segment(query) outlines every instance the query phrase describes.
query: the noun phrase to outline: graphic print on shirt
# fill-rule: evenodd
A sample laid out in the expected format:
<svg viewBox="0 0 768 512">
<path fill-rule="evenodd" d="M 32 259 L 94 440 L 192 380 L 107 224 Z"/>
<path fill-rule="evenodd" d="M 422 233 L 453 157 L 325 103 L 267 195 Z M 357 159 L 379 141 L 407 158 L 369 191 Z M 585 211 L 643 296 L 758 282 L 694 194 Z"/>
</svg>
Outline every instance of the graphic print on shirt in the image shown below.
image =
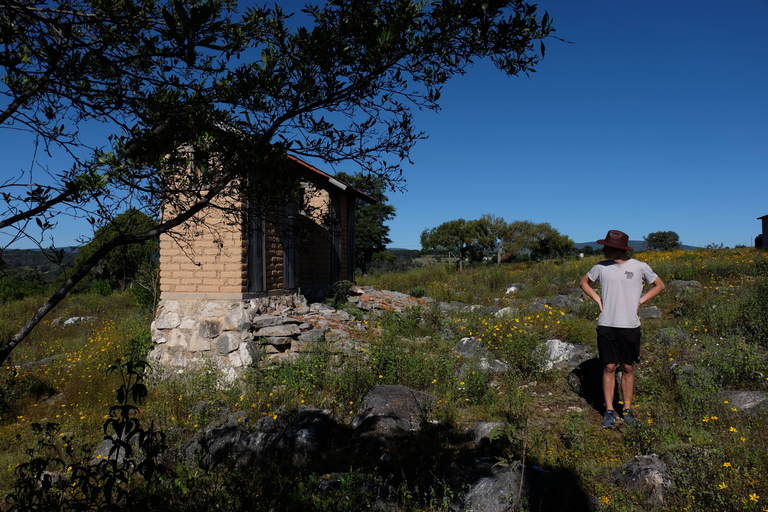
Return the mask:
<svg viewBox="0 0 768 512">
<path fill-rule="evenodd" d="M 634 275 L 634 273 L 629 271 L 626 271 L 625 274 L 627 279 L 632 279 Z"/>
</svg>

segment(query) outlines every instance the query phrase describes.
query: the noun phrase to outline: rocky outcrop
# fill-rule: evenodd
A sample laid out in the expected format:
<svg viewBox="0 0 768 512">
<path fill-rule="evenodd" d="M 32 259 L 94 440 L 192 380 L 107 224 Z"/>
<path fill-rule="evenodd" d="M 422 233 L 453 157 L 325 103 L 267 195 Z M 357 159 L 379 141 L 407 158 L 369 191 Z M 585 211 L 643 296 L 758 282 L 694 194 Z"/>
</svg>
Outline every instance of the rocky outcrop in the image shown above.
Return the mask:
<svg viewBox="0 0 768 512">
<path fill-rule="evenodd" d="M 612 483 L 631 492 L 640 494 L 646 506 L 655 508 L 665 504 L 666 494 L 673 486 L 673 482 L 666 464 L 655 454 L 638 456 L 615 471 L 611 477 Z"/>
</svg>

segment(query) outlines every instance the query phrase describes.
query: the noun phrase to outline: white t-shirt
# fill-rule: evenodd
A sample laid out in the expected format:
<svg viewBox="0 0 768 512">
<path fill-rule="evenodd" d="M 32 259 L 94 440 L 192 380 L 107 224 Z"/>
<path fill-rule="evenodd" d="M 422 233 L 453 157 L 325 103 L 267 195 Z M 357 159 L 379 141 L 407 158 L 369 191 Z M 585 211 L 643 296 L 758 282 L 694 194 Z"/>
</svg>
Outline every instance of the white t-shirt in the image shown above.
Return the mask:
<svg viewBox="0 0 768 512">
<path fill-rule="evenodd" d="M 649 265 L 634 259 L 630 259 L 623 263 L 617 263 L 612 260 L 605 260 L 594 266 L 587 274 L 591 281 L 600 281 L 603 310 L 599 316 L 598 325 L 602 326 L 626 328 L 634 328 L 640 326 L 638 311 L 639 301 L 643 292 L 643 283 L 652 283 L 658 278 Z"/>
</svg>

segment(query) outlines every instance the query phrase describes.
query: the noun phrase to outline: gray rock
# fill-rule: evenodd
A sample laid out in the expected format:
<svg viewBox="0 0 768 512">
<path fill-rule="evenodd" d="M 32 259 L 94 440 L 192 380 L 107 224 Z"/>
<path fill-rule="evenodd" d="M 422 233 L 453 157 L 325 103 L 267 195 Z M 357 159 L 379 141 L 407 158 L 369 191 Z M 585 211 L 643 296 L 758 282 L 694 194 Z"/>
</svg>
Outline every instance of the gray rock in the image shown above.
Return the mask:
<svg viewBox="0 0 768 512">
<path fill-rule="evenodd" d="M 345 311 L 339 310 L 323 310 L 318 312 L 321 316 L 327 319 L 339 322 L 345 322 L 354 320 L 354 316 L 351 315 Z"/>
<path fill-rule="evenodd" d="M 272 315 L 259 315 L 255 316 L 251 319 L 252 327 L 257 330 L 265 327 L 269 327 L 281 325 L 284 323 L 284 319 L 280 316 Z"/>
<path fill-rule="evenodd" d="M 224 332 L 217 338 L 216 343 L 217 348 L 220 354 L 228 354 L 238 349 L 240 344 L 240 338 L 238 334 L 234 332 Z"/>
<path fill-rule="evenodd" d="M 635 456 L 634 459 L 612 473 L 611 479 L 612 483 L 631 492 L 643 494 L 645 504 L 655 507 L 662 506 L 665 502 L 665 495 L 674 485 L 666 464 L 655 454 L 644 456 Z"/>
<path fill-rule="evenodd" d="M 583 299 L 565 295 L 556 295 L 549 300 L 550 305 L 562 309 L 566 309 L 577 310 L 583 303 Z"/>
<path fill-rule="evenodd" d="M 311 313 L 316 313 L 324 311 L 332 311 L 336 310 L 332 307 L 322 303 L 315 302 L 315 303 L 310 304 L 309 307 Z"/>
<path fill-rule="evenodd" d="M 79 316 L 75 317 L 71 317 L 63 322 L 63 326 L 70 326 L 79 324 L 87 322 L 93 322 L 99 319 L 98 317 L 92 316 Z"/>
<path fill-rule="evenodd" d="M 454 345 L 453 350 L 461 356 L 467 358 L 487 358 L 491 355 L 486 347 L 484 342 L 478 340 L 474 337 L 466 337 L 461 339 Z"/>
<path fill-rule="evenodd" d="M 187 349 L 191 352 L 199 352 L 212 350 L 212 340 L 208 338 L 201 336 L 197 333 L 194 333 L 188 343 Z"/>
<path fill-rule="evenodd" d="M 662 318 L 662 311 L 658 307 L 654 306 L 643 308 L 639 310 L 639 317 L 643 319 L 655 319 Z"/>
<path fill-rule="evenodd" d="M 691 280 L 692 281 L 677 280 L 673 280 L 666 284 L 667 288 L 676 295 L 683 293 L 691 293 L 703 290 L 703 287 L 699 281 Z"/>
<path fill-rule="evenodd" d="M 298 336 L 297 340 L 301 342 L 315 342 L 322 341 L 325 337 L 325 331 L 321 329 L 314 329 L 304 332 Z"/>
<path fill-rule="evenodd" d="M 231 458 L 241 467 L 259 467 L 276 462 L 285 463 L 302 468 L 310 465 L 321 447 L 328 444 L 335 428 L 333 421 L 324 413 L 315 409 L 304 409 L 299 412 L 282 432 L 260 432 L 253 434 L 247 432 L 235 425 L 213 430 L 200 441 L 190 446 L 185 450 L 189 459 L 194 458 L 195 453 L 202 453 L 205 461 L 214 464 L 222 464 Z M 204 445 L 207 450 L 202 450 Z"/>
<path fill-rule="evenodd" d="M 554 367 L 562 368 L 569 367 L 575 367 L 593 356 L 585 346 L 577 345 L 565 342 L 555 339 L 551 339 L 546 342 L 543 347 L 545 354 L 546 361 L 544 367 L 548 370 Z"/>
<path fill-rule="evenodd" d="M 768 412 L 768 393 L 761 391 L 751 391 L 725 390 L 720 393 L 720 398 L 728 401 L 730 406 L 737 409 L 737 413 L 755 415 L 759 413 L 764 413 Z"/>
<path fill-rule="evenodd" d="M 204 319 L 199 322 L 198 327 L 198 333 L 201 337 L 206 338 L 212 339 L 217 337 L 221 332 L 221 324 L 218 320 Z"/>
<path fill-rule="evenodd" d="M 258 329 L 254 332 L 254 336 L 259 337 L 281 337 L 296 336 L 300 334 L 301 332 L 297 324 L 289 324 L 287 325 L 278 325 L 267 327 L 263 327 Z"/>
<path fill-rule="evenodd" d="M 689 337 L 686 333 L 679 329 L 669 327 L 661 329 L 656 333 L 655 338 L 658 343 L 665 345 L 671 345 L 681 343 L 688 343 Z"/>
<path fill-rule="evenodd" d="M 491 354 L 485 346 L 484 342 L 480 341 L 473 337 L 464 337 L 454 346 L 453 350 L 461 356 L 466 359 L 476 360 L 480 369 L 484 371 L 489 371 L 495 373 L 506 373 L 509 369 L 508 365 L 504 362 L 497 359 L 493 359 Z M 466 364 L 460 369 L 460 373 L 466 369 Z"/>
<path fill-rule="evenodd" d="M 225 331 L 247 331 L 252 325 L 247 311 L 241 308 L 236 308 L 229 312 L 222 322 L 221 328 Z"/>
<path fill-rule="evenodd" d="M 519 499 L 517 494 L 520 487 L 521 471 L 521 465 L 516 463 L 505 466 L 498 466 L 490 461 L 485 461 L 478 464 L 473 473 L 480 476 L 469 484 L 469 489 L 464 498 L 460 510 L 466 510 L 488 512 L 511 512 Z"/>
<path fill-rule="evenodd" d="M 472 441 L 475 445 L 479 445 L 484 442 L 488 442 L 491 432 L 495 429 L 504 429 L 504 423 L 500 422 L 480 422 L 470 428 L 469 432 Z"/>
<path fill-rule="evenodd" d="M 432 395 L 400 385 L 377 385 L 366 395 L 352 425 L 358 435 L 386 436 L 405 432 L 414 431 L 418 429 L 423 415 L 436 400 Z"/>
<path fill-rule="evenodd" d="M 173 312 L 169 312 L 157 318 L 154 322 L 155 328 L 160 329 L 172 329 L 178 327 L 181 323 L 181 318 L 177 313 Z"/>
</svg>

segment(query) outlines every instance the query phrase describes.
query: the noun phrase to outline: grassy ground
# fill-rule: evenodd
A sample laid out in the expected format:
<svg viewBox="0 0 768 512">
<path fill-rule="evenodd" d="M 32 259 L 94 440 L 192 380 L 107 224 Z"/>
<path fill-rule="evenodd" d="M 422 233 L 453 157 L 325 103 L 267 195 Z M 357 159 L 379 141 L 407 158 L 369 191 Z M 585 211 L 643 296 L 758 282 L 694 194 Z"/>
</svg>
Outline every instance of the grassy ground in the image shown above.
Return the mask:
<svg viewBox="0 0 768 512">
<path fill-rule="evenodd" d="M 699 280 L 703 290 L 676 294 L 670 288 L 651 302 L 663 310 L 663 318 L 644 321 L 643 363 L 638 367 L 635 409 L 643 424 L 641 428 L 600 429 L 601 411 L 572 392 L 566 382 L 567 371 L 543 371 L 539 346 L 551 337 L 595 348 L 594 332 L 597 309 L 589 304 L 577 310 L 533 307 L 542 298 L 577 292 L 577 282 L 598 259 L 477 267 L 458 273 L 452 266 L 440 265 L 362 278 L 359 283 L 407 293 L 419 287 L 436 300 L 517 307 L 519 314 L 502 318 L 480 314 L 449 314 L 425 307 L 379 318 L 376 329 L 358 333 L 361 351 L 342 355 L 323 350 L 294 365 L 273 368 L 255 367 L 232 387 L 222 390 L 216 370 L 205 368 L 193 376 L 149 383 L 148 396 L 141 401 L 138 419 L 165 433 L 170 446 L 179 446 L 215 423 L 221 410 L 234 414 L 247 430 L 264 416 L 279 421 L 303 405 L 329 409 L 340 424 L 350 423 L 364 394 L 378 383 L 402 384 L 431 393 L 437 401 L 425 424 L 431 429 L 415 459 L 394 462 L 386 471 L 376 466 L 348 466 L 340 488 L 320 495 L 313 486 L 326 467 L 253 474 L 230 468 L 169 467 L 164 477 L 143 488 L 143 476 L 131 479 L 132 499 L 167 510 L 194 510 L 202 506 L 220 510 L 361 510 L 376 500 L 360 491 L 369 481 L 389 482 L 389 499 L 401 510 L 446 510 L 447 485 L 426 475 L 448 466 L 453 452 L 461 450 L 455 435 L 479 421 L 500 421 L 507 425 L 505 439 L 494 444 L 485 455 L 519 460 L 525 453 L 527 465 L 543 467 L 554 488 L 583 491 L 594 509 L 632 511 L 648 509 L 645 499 L 611 483 L 611 473 L 636 455 L 657 453 L 669 468 L 675 483 L 662 510 L 768 510 L 768 433 L 765 415 L 745 415 L 721 397 L 722 390 L 768 391 L 768 259 L 764 253 L 745 249 L 691 252 L 643 253 L 637 257 L 650 263 L 663 280 Z M 91 455 L 104 435 L 103 426 L 120 382 L 105 371 L 121 355 L 146 353 L 150 315 L 136 307 L 130 297 L 81 295 L 69 298 L 18 347 L 1 377 L 0 419 L 0 495 L 16 494 L 29 457 L 52 452 L 65 459 L 65 471 Z M 511 366 L 509 373 L 497 378 L 471 364 L 463 369 L 452 348 L 459 338 L 471 335 L 486 342 L 488 349 Z M 34 298 L 0 305 L 1 333 L 6 340 L 37 304 Z M 661 330 L 674 328 L 686 334 L 688 340 L 665 345 L 656 338 Z M 53 325 L 55 317 L 92 316 L 97 318 L 70 328 Z M 517 298 L 503 297 L 507 285 L 523 283 Z M 48 436 L 31 425 L 53 423 Z M 3 511 L 14 505 L 12 499 L 0 507 Z"/>
</svg>

